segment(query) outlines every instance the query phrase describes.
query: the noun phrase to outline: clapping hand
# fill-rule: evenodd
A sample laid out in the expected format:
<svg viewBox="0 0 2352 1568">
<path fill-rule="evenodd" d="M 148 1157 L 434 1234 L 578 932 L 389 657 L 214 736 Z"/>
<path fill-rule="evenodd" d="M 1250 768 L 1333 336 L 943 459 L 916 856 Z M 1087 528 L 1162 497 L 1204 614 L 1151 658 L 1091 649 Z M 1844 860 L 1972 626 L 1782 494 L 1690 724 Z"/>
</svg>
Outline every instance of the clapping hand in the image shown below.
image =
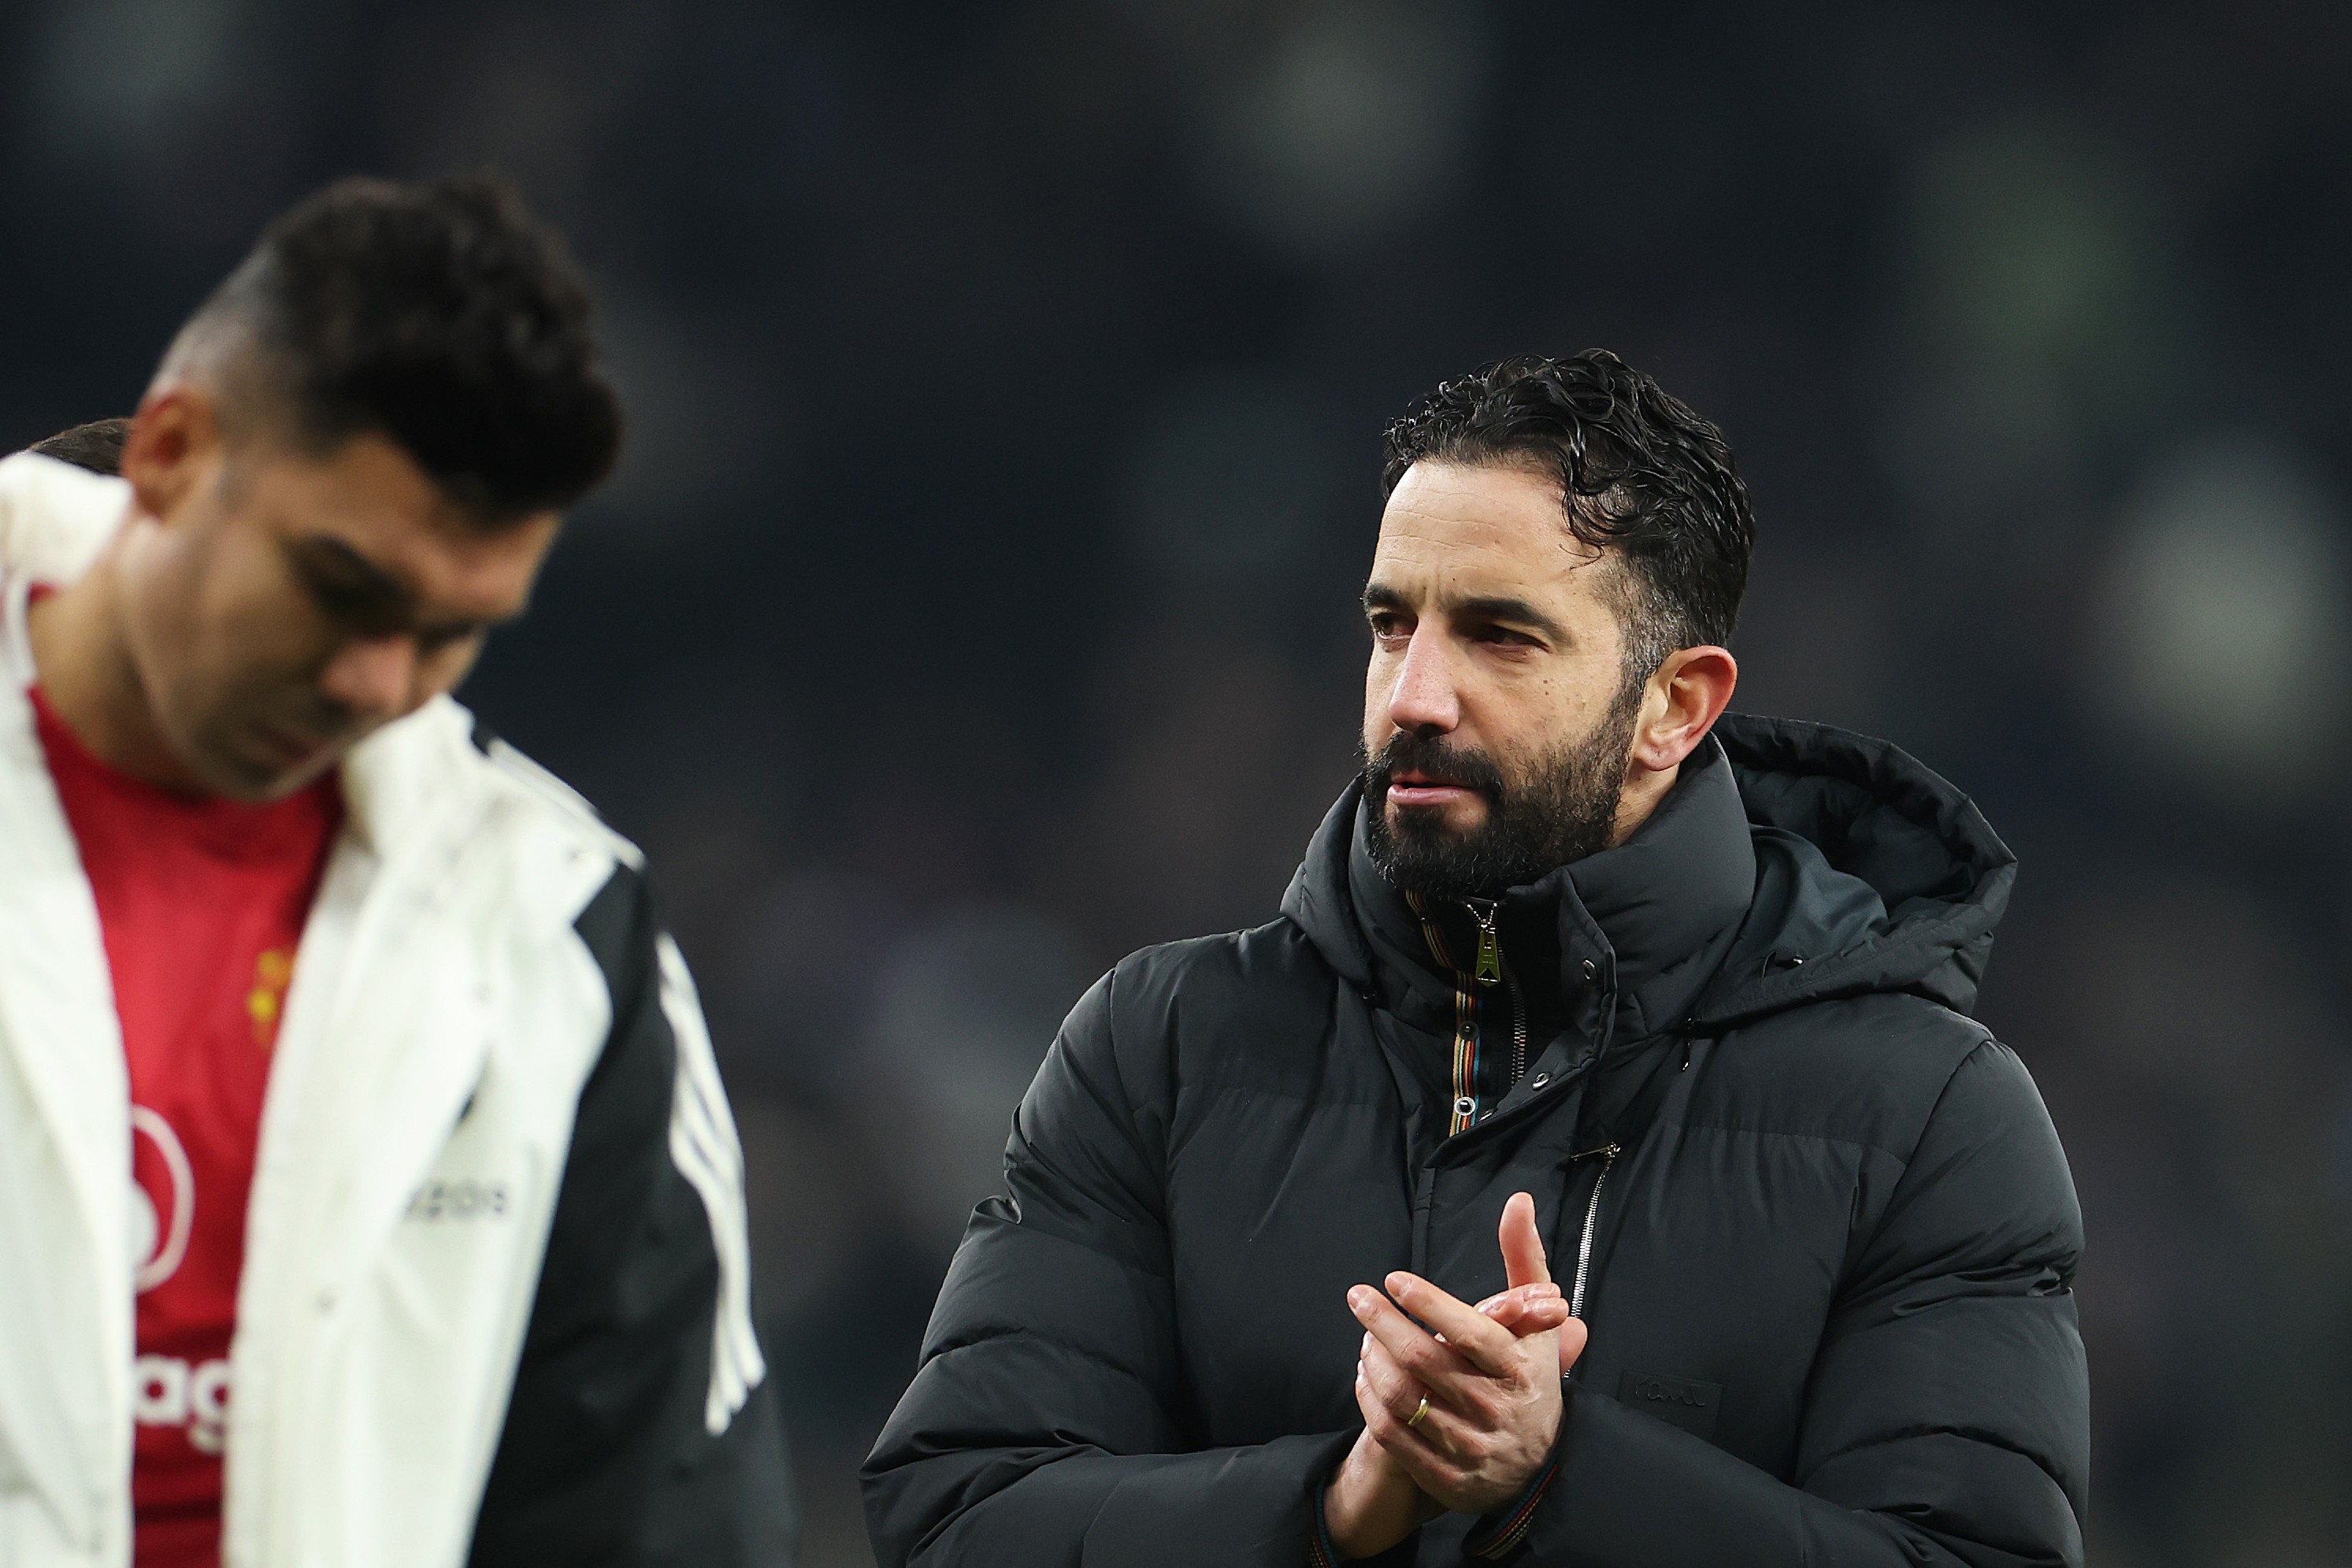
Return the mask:
<svg viewBox="0 0 2352 1568">
<path fill-rule="evenodd" d="M 1584 1349 L 1585 1333 L 1549 1275 L 1530 1196 L 1520 1192 L 1507 1200 L 1498 1229 L 1507 1289 L 1474 1308 L 1408 1271 L 1387 1276 L 1387 1296 L 1362 1284 L 1349 1291 L 1349 1308 L 1367 1330 L 1360 1355 L 1355 1394 L 1368 1425 L 1325 1494 L 1325 1519 L 1335 1545 L 1349 1558 L 1376 1555 L 1443 1511 L 1485 1512 L 1518 1494 L 1546 1460 L 1557 1438 L 1561 1410 L 1559 1381 Z"/>
</svg>

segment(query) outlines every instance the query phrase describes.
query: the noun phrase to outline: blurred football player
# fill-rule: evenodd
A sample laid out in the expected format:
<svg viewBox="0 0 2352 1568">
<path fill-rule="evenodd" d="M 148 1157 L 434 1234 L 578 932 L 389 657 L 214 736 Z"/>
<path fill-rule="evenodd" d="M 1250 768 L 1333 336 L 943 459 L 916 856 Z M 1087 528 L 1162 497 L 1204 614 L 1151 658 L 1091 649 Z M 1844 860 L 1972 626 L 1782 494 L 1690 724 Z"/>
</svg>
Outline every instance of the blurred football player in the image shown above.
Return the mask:
<svg viewBox="0 0 2352 1568">
<path fill-rule="evenodd" d="M 496 181 L 342 182 L 287 213 L 177 334 L 128 427 L 84 426 L 0 464 L 0 1562 L 145 1568 L 785 1562 L 791 1554 L 791 1497 L 750 1308 L 740 1151 L 688 972 L 649 910 L 638 853 L 559 783 L 486 733 L 450 696 L 495 627 L 521 614 L 567 508 L 612 466 L 622 414 L 598 364 L 585 287 L 558 242 Z"/>
</svg>

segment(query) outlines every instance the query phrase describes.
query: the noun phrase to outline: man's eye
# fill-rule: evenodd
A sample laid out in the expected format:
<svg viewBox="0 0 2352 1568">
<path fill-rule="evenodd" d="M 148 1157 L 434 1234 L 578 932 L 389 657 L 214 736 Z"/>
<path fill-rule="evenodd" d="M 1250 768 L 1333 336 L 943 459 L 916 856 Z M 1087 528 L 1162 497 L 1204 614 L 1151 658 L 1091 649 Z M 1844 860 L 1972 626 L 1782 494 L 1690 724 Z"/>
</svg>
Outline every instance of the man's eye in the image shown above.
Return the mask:
<svg viewBox="0 0 2352 1568">
<path fill-rule="evenodd" d="M 369 633 L 387 629 L 397 612 L 373 585 L 354 582 L 320 572 L 307 575 L 310 593 L 322 611 L 331 619 L 354 631 Z"/>
<path fill-rule="evenodd" d="M 310 582 L 313 595 L 324 608 L 337 614 L 356 614 L 367 608 L 370 596 L 359 586 L 322 577 L 313 577 Z"/>
</svg>

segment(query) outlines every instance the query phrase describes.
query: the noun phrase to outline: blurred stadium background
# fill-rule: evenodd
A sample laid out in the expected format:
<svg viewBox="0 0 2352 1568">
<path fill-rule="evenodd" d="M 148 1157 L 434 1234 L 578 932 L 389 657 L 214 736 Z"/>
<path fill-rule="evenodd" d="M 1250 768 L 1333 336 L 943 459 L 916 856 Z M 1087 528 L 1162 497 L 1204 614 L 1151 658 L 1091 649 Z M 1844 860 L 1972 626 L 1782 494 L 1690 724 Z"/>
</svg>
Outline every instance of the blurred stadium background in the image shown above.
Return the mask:
<svg viewBox="0 0 2352 1568">
<path fill-rule="evenodd" d="M 635 434 L 620 480 L 579 517 L 528 623 L 499 639 L 467 699 L 640 837 L 709 1000 L 748 1145 L 767 1338 L 791 1416 L 813 1565 L 866 1563 L 853 1468 L 900 1387 L 965 1209 L 992 1186 L 1008 1113 L 1068 1001 L 1133 946 L 1265 918 L 1317 815 L 1349 771 L 1380 425 L 1435 380 L 1506 351 L 1613 346 L 1727 426 L 1753 486 L 1763 545 L 1742 635 L 1743 705 L 1888 734 L 1974 791 L 2025 863 L 1983 1011 L 2036 1070 L 2074 1158 L 2093 1244 L 2080 1286 L 2096 1391 L 2094 1562 L 2106 1568 L 2352 1563 L 2352 1045 L 2346 1020 L 2352 834 L 2342 805 L 2351 715 L 2352 9 L 2311 2 L 1601 6 L 1391 0 L 1015 0 L 1004 5 L 478 0 L 20 0 L 6 9 L 0 440 L 130 409 L 163 338 L 274 209 L 336 172 L 497 165 L 568 230 L 600 277 Z"/>
</svg>

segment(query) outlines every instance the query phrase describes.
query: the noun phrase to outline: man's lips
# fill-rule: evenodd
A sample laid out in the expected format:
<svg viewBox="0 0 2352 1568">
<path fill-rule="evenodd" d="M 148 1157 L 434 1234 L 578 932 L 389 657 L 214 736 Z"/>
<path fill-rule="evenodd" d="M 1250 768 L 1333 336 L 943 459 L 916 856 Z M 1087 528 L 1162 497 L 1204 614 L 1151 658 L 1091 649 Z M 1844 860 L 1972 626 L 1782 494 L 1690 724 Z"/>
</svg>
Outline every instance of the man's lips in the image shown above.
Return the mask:
<svg viewBox="0 0 2352 1568">
<path fill-rule="evenodd" d="M 1391 774 L 1386 796 L 1391 804 L 1411 807 L 1444 806 L 1457 800 L 1474 798 L 1477 792 L 1466 786 L 1407 768 Z"/>
</svg>

